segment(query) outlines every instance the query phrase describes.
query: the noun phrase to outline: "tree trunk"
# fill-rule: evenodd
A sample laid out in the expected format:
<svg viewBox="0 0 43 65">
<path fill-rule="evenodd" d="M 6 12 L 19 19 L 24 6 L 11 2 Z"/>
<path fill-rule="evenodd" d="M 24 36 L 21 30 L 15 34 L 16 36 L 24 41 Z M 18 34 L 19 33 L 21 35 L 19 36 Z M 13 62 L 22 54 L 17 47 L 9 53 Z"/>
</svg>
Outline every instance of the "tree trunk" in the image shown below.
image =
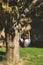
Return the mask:
<svg viewBox="0 0 43 65">
<path fill-rule="evenodd" d="M 12 65 L 13 61 L 13 43 L 11 38 L 11 34 L 10 36 L 8 32 L 7 34 L 7 23 L 5 27 L 5 31 L 6 43 L 6 54 L 5 58 L 7 59 L 7 63 L 8 65 Z"/>
<path fill-rule="evenodd" d="M 6 49 L 6 60 L 7 58 L 8 65 L 12 65 L 13 61 L 13 44 L 10 36 L 8 35 L 10 34 L 7 34 L 7 38 Z"/>
<path fill-rule="evenodd" d="M 15 36 L 13 40 L 14 47 L 13 52 L 13 62 L 18 62 L 20 57 L 19 54 L 19 38 L 20 36 L 18 30 L 15 30 Z"/>
<path fill-rule="evenodd" d="M 7 37 L 7 42 L 6 45 L 7 43 L 6 49 L 7 47 L 6 52 L 7 50 L 6 56 L 8 64 L 9 65 L 11 65 L 15 63 L 16 62 L 18 62 L 20 57 L 19 56 L 19 34 L 17 30 L 15 30 L 15 36 L 13 40 L 13 43 L 10 36 L 9 35 L 8 33 L 6 37 Z"/>
</svg>

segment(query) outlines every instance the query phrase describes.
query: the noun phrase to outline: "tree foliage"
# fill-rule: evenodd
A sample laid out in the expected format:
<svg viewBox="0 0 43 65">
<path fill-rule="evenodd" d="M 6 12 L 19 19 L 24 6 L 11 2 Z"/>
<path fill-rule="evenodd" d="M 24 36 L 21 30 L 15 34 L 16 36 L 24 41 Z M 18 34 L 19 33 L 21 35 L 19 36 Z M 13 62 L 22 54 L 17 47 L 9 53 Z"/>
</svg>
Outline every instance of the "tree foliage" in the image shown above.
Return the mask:
<svg viewBox="0 0 43 65">
<path fill-rule="evenodd" d="M 25 25 L 25 23 L 30 23 L 32 27 L 33 30 L 33 28 L 36 29 L 41 32 L 41 31 L 43 32 L 42 30 L 42 27 L 43 27 L 43 0 L 9 0 L 9 1 L 7 1 L 6 3 L 4 1 L 2 4 L 3 5 L 2 8 L 3 10 L 2 11 L 3 11 L 4 15 L 2 14 L 3 16 L 6 15 L 3 20 L 4 22 L 5 18 L 7 19 L 9 27 L 12 27 L 13 24 L 12 24 L 12 18 L 14 17 L 14 18 L 16 20 L 17 23 L 21 23 L 21 24 Z M 8 20 L 8 18 L 5 17 L 7 16 L 7 13 L 9 14 L 9 20 Z M 6 6 L 6 8 L 3 8 L 3 6 L 5 7 Z M 6 12 L 8 12 L 6 13 Z M 0 16 L 2 16 L 0 15 Z M 12 3 L 13 3 L 13 4 Z M 0 19 L 1 20 L 1 19 Z M 10 20 L 10 21 L 9 21 Z"/>
</svg>

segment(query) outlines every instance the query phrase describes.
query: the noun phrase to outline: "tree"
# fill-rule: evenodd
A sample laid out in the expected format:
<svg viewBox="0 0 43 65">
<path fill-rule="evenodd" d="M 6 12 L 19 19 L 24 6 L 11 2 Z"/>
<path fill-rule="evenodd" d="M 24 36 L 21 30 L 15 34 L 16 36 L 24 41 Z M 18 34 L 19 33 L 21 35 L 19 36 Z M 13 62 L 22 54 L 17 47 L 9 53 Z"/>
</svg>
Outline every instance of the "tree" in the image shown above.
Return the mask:
<svg viewBox="0 0 43 65">
<path fill-rule="evenodd" d="M 31 24 L 29 29 L 29 27 L 27 29 L 26 27 L 27 23 L 29 25 L 31 23 L 32 25 L 33 21 L 37 20 L 35 21 L 39 20 L 37 19 L 39 16 L 39 19 L 41 15 L 42 16 L 41 14 L 43 13 L 41 9 L 41 7 L 43 4 L 42 5 L 42 0 L 41 1 L 39 0 L 15 0 L 15 2 L 14 2 L 12 7 L 12 3 L 10 6 L 12 10 L 8 9 L 5 11 L 5 8 L 4 11 L 5 15 L 6 13 L 6 17 L 5 21 L 6 19 L 5 24 L 5 28 L 6 38 L 7 52 L 7 58 L 10 63 L 16 61 L 14 62 L 18 62 L 20 58 L 19 53 L 19 42 L 21 31 L 23 32 L 24 30 L 27 31 L 25 30 L 30 30 L 31 28 Z M 15 3 L 16 1 L 16 5 Z M 5 12 L 7 11 L 7 13 Z M 10 2 L 10 1 L 9 0 L 9 2 Z M 27 5 L 27 6 L 26 7 L 26 5 Z M 9 8 L 9 7 L 8 6 L 8 8 Z M 10 10 L 10 11 L 9 12 L 9 10 Z M 40 11 L 39 12 L 39 10 L 40 10 Z M 42 20 L 42 19 L 41 18 L 41 20 Z M 23 26 L 25 27 L 22 27 Z M 21 30 L 21 29 L 22 29 L 23 30 Z M 10 43 L 9 44 L 9 42 L 10 42 Z"/>
</svg>

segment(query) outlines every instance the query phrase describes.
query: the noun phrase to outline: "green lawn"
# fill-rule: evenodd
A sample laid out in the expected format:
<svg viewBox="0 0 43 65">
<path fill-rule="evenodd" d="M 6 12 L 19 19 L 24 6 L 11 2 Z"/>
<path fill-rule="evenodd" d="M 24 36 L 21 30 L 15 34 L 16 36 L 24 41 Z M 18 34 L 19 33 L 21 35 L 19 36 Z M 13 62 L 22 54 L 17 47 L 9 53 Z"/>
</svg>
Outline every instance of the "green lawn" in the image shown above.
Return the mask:
<svg viewBox="0 0 43 65">
<path fill-rule="evenodd" d="M 30 47 L 28 48 L 20 48 L 20 55 L 23 60 L 24 64 L 25 65 L 43 65 L 43 48 L 34 48 Z M 3 49 L 0 48 L 0 52 L 1 51 L 5 52 L 5 49 L 1 48 Z"/>
<path fill-rule="evenodd" d="M 6 48 L 0 48 L 0 52 L 5 52 L 6 50 Z"/>
<path fill-rule="evenodd" d="M 23 59 L 25 62 L 25 64 L 23 65 L 43 65 L 43 48 L 21 48 L 20 51 L 20 55 Z"/>
<path fill-rule="evenodd" d="M 2 61 L 3 57 L 4 54 L 5 56 L 6 49 L 4 48 L 0 48 L 0 61 Z"/>
</svg>

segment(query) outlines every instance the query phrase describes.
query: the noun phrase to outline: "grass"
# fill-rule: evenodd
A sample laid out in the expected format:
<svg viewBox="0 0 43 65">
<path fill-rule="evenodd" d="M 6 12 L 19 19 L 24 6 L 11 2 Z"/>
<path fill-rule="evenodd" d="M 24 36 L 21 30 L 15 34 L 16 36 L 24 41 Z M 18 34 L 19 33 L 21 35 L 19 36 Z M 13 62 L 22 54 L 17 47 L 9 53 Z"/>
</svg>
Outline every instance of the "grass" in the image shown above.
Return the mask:
<svg viewBox="0 0 43 65">
<path fill-rule="evenodd" d="M 6 48 L 0 48 L 0 52 L 5 52 L 6 50 Z"/>
<path fill-rule="evenodd" d="M 20 48 L 20 55 L 23 60 L 24 64 L 25 65 L 43 65 L 43 48 L 34 48 L 30 47 L 28 48 Z M 5 48 L 3 49 L 4 48 L 1 49 L 0 47 L 0 51 L 5 52 Z M 6 64 L 5 63 L 5 65 L 6 65 Z"/>
<path fill-rule="evenodd" d="M 5 56 L 6 49 L 4 48 L 0 48 L 0 61 L 2 61 L 3 57 L 4 54 Z"/>
<path fill-rule="evenodd" d="M 25 61 L 25 65 L 43 65 L 43 48 L 21 48 L 20 51 L 20 55 L 23 59 Z"/>
</svg>

